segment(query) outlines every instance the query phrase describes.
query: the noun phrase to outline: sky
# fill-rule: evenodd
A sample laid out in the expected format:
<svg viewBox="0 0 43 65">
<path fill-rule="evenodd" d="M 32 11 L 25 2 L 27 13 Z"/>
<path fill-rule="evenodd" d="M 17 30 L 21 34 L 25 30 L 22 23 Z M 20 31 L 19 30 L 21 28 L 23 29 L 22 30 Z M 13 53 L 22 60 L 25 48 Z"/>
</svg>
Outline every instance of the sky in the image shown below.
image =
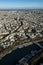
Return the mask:
<svg viewBox="0 0 43 65">
<path fill-rule="evenodd" d="M 38 9 L 42 8 L 43 10 L 43 0 L 0 0 L 0 9 L 26 9 L 24 8 L 33 9 L 36 8 L 34 9 L 38 8 Z"/>
</svg>

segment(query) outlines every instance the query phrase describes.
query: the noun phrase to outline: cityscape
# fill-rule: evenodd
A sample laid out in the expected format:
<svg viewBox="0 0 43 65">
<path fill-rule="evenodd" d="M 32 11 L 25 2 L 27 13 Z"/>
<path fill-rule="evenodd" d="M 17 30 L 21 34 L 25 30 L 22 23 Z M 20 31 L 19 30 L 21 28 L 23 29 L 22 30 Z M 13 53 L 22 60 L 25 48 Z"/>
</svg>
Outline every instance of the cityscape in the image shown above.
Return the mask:
<svg viewBox="0 0 43 65">
<path fill-rule="evenodd" d="M 39 5 L 43 3 L 43 1 L 42 0 L 40 1 L 41 0 L 35 1 L 33 0 L 33 2 L 29 0 L 30 1 L 26 0 L 28 1 L 25 0 L 21 1 L 18 0 L 18 1 L 11 0 L 12 1 L 10 2 L 10 0 L 9 1 L 4 1 L 6 0 L 2 1 L 4 0 L 0 1 L 2 3 L 3 3 L 2 7 L 0 3 L 0 65 L 9 65 L 7 64 L 12 65 L 43 65 L 43 8 L 40 7 L 43 7 L 43 5 Z M 16 9 L 13 8 L 14 3 L 18 5 L 14 6 L 15 8 Z M 12 2 L 13 5 L 11 5 L 11 3 Z M 22 2 L 22 6 L 21 8 L 21 4 Z M 33 6 L 31 4 L 32 2 Z M 4 3 L 7 2 L 6 4 Z M 8 4 L 10 3 L 10 5 Z M 25 5 L 26 3 L 26 7 Z"/>
</svg>

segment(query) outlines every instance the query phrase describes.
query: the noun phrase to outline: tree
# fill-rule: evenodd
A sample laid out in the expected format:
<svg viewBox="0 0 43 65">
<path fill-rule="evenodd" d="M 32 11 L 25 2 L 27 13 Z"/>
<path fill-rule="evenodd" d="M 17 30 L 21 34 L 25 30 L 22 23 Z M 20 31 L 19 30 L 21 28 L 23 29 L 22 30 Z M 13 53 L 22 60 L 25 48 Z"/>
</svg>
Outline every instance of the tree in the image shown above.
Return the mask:
<svg viewBox="0 0 43 65">
<path fill-rule="evenodd" d="M 36 30 L 34 29 L 31 30 L 32 33 L 36 33 Z"/>
</svg>

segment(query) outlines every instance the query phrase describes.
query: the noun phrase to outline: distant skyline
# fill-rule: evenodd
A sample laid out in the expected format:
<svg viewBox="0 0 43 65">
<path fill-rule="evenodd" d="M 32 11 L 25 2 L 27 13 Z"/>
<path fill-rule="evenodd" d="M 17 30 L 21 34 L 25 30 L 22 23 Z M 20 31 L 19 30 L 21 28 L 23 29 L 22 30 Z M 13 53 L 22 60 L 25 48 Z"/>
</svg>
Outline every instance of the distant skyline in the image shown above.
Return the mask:
<svg viewBox="0 0 43 65">
<path fill-rule="evenodd" d="M 43 9 L 43 0 L 0 0 L 0 9 L 26 9 L 24 8 L 28 9 L 26 8 L 31 9 Z"/>
</svg>

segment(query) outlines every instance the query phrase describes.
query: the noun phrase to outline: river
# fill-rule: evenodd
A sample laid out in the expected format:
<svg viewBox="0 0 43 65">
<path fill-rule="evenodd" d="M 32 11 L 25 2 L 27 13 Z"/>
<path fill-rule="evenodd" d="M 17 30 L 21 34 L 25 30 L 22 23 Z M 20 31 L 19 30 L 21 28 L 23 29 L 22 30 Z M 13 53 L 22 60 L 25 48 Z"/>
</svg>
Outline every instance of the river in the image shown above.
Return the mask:
<svg viewBox="0 0 43 65">
<path fill-rule="evenodd" d="M 14 50 L 10 53 L 4 56 L 0 61 L 0 65 L 16 65 L 21 58 L 22 58 L 26 55 L 31 53 L 31 51 L 39 51 L 40 50 L 40 46 L 39 48 L 36 44 L 30 44 L 32 45 L 25 46 L 21 48 L 18 48 Z"/>
</svg>

